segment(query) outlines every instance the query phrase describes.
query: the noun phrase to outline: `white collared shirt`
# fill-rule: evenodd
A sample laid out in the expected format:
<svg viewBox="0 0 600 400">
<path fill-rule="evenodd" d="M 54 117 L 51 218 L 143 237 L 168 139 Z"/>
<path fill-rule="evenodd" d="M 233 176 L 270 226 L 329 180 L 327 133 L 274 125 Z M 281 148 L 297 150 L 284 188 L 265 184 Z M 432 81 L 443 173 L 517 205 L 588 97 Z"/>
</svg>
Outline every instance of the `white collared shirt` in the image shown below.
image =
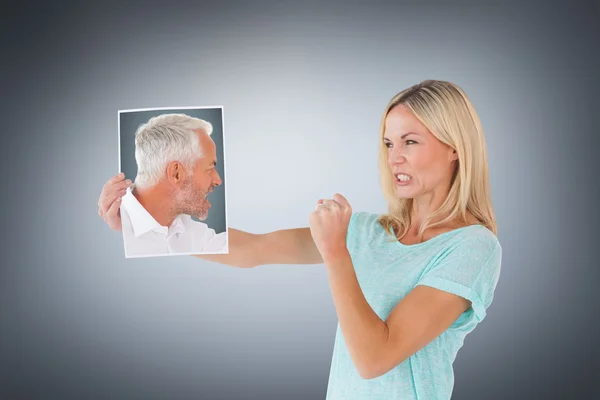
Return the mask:
<svg viewBox="0 0 600 400">
<path fill-rule="evenodd" d="M 120 207 L 124 245 L 126 258 L 168 255 L 211 254 L 224 254 L 228 253 L 227 231 L 217 234 L 204 223 L 193 220 L 189 215 L 181 214 L 177 216 L 169 227 L 160 225 L 141 204 L 128 188 Z"/>
</svg>

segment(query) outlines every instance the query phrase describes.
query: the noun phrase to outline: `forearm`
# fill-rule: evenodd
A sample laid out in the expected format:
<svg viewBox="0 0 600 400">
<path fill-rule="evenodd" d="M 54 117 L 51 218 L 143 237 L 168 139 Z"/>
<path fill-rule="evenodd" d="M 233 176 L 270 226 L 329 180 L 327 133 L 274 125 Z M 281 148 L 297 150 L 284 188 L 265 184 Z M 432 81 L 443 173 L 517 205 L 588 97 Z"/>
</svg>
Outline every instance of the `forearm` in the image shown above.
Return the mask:
<svg viewBox="0 0 600 400">
<path fill-rule="evenodd" d="M 349 253 L 344 252 L 336 256 L 325 260 L 334 303 L 336 309 L 341 330 L 351 357 L 360 375 L 366 378 L 373 376 L 373 372 L 376 368 L 375 363 L 387 340 L 388 332 L 388 327 L 373 310 L 366 300 L 358 282 Z"/>
<path fill-rule="evenodd" d="M 260 265 L 275 264 L 321 264 L 323 261 L 320 253 L 315 245 L 309 228 L 295 228 L 291 229 L 280 230 L 264 234 L 261 240 L 262 249 L 260 257 Z"/>
<path fill-rule="evenodd" d="M 228 228 L 228 254 L 198 254 L 193 256 L 199 258 L 206 260 L 241 268 L 249 268 L 257 265 L 258 249 L 263 235 L 255 234 L 231 228 Z"/>
<path fill-rule="evenodd" d="M 323 262 L 320 254 L 313 241 L 309 228 L 300 228 L 280 230 L 264 234 L 254 234 L 234 229 L 228 228 L 229 254 L 217 255 L 194 255 L 199 258 L 236 267 L 249 268 L 261 265 L 278 264 L 318 264 Z"/>
</svg>

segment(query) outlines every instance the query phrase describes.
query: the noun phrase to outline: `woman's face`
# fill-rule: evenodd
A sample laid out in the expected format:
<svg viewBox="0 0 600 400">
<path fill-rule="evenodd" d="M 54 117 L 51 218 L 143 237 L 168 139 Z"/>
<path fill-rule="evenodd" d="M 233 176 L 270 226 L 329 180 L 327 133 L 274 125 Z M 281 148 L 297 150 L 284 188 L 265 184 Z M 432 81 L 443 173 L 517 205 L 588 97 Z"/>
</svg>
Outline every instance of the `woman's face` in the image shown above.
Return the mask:
<svg viewBox="0 0 600 400">
<path fill-rule="evenodd" d="M 445 198 L 451 181 L 453 170 L 453 160 L 457 160 L 457 155 L 452 148 L 439 141 L 412 113 L 409 109 L 402 105 L 398 105 L 391 110 L 385 120 L 384 144 L 388 149 L 388 164 L 394 176 L 395 184 L 395 193 L 398 198 L 415 198 L 425 195 L 433 195 Z"/>
</svg>

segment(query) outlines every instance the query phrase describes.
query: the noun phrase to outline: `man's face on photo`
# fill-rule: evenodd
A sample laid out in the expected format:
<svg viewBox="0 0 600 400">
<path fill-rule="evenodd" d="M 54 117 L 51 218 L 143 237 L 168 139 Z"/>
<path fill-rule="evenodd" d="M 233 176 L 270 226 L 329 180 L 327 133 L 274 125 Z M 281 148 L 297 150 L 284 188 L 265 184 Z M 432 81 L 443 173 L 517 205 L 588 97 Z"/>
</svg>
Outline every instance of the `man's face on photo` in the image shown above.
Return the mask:
<svg viewBox="0 0 600 400">
<path fill-rule="evenodd" d="M 213 191 L 214 187 L 222 183 L 221 179 L 216 169 L 216 146 L 208 134 L 201 130 L 197 131 L 200 141 L 200 146 L 204 152 L 204 156 L 197 160 L 191 176 L 188 174 L 177 196 L 177 207 L 180 213 L 187 214 L 204 221 L 208 215 L 208 211 L 211 205 L 207 198 L 208 194 Z"/>
</svg>

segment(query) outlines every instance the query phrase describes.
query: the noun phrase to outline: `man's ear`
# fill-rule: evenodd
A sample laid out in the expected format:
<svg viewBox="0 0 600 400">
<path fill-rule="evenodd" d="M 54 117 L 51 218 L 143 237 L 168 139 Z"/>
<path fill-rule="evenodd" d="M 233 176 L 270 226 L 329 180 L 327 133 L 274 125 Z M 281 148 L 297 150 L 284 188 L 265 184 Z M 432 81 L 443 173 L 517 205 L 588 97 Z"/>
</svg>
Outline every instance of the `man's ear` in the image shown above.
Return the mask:
<svg viewBox="0 0 600 400">
<path fill-rule="evenodd" d="M 174 186 L 180 186 L 185 180 L 185 175 L 186 171 L 182 164 L 176 161 L 172 161 L 167 166 L 167 180 Z"/>
</svg>

